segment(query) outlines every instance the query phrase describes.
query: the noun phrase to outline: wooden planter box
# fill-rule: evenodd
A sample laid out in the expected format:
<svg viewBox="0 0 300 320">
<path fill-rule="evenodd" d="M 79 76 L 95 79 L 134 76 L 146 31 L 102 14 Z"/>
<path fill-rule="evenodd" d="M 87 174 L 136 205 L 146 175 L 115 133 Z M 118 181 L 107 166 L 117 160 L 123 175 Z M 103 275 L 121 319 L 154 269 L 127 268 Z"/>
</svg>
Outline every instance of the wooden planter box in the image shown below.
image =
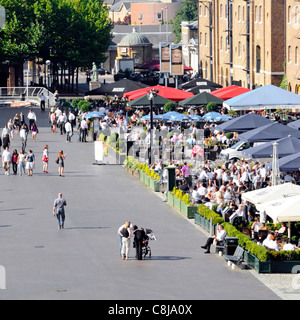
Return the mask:
<svg viewBox="0 0 300 320">
<path fill-rule="evenodd" d="M 194 207 L 186 205 L 185 203 L 181 201 L 180 211 L 183 215 L 189 219 L 194 219 L 195 215 L 195 214 L 197 211 L 197 207 Z"/>
</svg>

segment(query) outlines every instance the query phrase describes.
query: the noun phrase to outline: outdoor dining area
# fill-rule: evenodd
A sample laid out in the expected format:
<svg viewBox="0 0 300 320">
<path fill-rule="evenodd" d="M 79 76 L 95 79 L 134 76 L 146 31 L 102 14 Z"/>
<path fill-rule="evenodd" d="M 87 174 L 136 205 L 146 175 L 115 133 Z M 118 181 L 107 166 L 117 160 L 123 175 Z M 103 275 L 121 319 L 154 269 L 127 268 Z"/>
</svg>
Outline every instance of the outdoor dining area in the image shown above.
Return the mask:
<svg viewBox="0 0 300 320">
<path fill-rule="evenodd" d="M 239 234 L 239 240 L 244 248 L 261 259 L 259 264 L 268 263 L 267 270 L 278 270 L 279 261 L 290 262 L 289 273 L 292 267 L 299 259 L 300 217 L 297 209 L 300 204 L 300 122 L 297 111 L 300 107 L 300 96 L 275 86 L 269 85 L 252 90 L 235 86 L 221 88 L 203 79 L 197 79 L 180 85 L 178 89 L 161 86 L 146 86 L 123 89 L 115 83 L 110 86 L 110 92 L 101 92 L 101 96 L 115 93 L 115 99 L 122 101 L 123 121 L 110 127 L 112 133 L 119 135 L 119 145 L 130 145 L 130 149 L 117 150 L 118 157 L 123 152 L 122 164 L 128 154 L 138 162 L 133 167 L 146 168 L 147 172 L 156 177 L 157 192 L 178 193 L 182 195 L 191 206 L 206 216 L 214 216 L 217 221 L 222 221 L 231 237 Z M 240 159 L 221 158 L 221 151 L 235 146 L 238 141 L 248 144 L 248 148 L 242 150 Z M 171 166 L 175 167 L 175 190 L 168 190 L 166 168 Z M 181 169 L 186 165 L 190 167 L 191 177 L 187 180 Z M 102 120 L 107 121 L 110 112 L 100 116 L 100 133 Z M 245 216 L 246 208 L 251 208 L 251 218 Z M 208 107 L 210 102 L 216 107 L 212 111 Z M 114 117 L 122 118 L 117 109 Z M 130 81 L 125 78 L 123 82 L 123 87 Z M 171 104 L 173 108 L 168 110 L 164 107 Z M 207 87 L 200 92 L 200 85 Z M 107 108 L 112 111 L 111 106 Z"/>
</svg>

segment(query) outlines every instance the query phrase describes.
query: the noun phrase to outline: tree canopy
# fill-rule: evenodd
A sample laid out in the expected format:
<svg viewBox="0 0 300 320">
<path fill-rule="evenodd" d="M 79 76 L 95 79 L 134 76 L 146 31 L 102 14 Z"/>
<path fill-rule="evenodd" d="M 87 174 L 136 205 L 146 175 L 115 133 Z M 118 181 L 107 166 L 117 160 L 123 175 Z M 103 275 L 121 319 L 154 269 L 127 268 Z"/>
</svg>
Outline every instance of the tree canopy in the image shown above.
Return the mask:
<svg viewBox="0 0 300 320">
<path fill-rule="evenodd" d="M 175 35 L 175 38 L 174 40 L 177 44 L 181 39 L 181 22 L 184 21 L 197 21 L 198 19 L 198 2 L 193 0 L 183 0 L 180 8 L 176 13 L 174 20 L 173 31 Z"/>
<path fill-rule="evenodd" d="M 97 65 L 105 61 L 105 54 L 110 43 L 112 25 L 108 18 L 108 12 L 102 0 L 0 0 L 0 4 L 6 9 L 6 22 L 5 29 L 0 30 L 0 62 L 7 61 L 12 65 L 20 65 L 27 60 L 37 58 L 41 58 L 44 62 L 49 59 L 55 64 L 63 64 L 64 66 L 81 67 L 90 65 L 95 61 Z"/>
</svg>

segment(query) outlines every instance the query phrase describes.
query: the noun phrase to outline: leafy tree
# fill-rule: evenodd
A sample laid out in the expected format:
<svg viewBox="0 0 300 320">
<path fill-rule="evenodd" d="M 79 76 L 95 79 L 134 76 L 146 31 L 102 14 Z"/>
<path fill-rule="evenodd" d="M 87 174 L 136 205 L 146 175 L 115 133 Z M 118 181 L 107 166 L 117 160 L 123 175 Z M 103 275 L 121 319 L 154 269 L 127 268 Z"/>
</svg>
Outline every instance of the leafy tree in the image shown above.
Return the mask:
<svg viewBox="0 0 300 320">
<path fill-rule="evenodd" d="M 177 44 L 181 39 L 181 22 L 184 21 L 197 21 L 198 19 L 198 3 L 197 1 L 189 0 L 183 0 L 180 8 L 176 13 L 174 20 L 173 31 L 175 35 L 175 38 L 174 40 Z"/>
<path fill-rule="evenodd" d="M 111 39 L 111 33 L 112 25 L 108 18 L 108 11 L 101 0 L 0 0 L 0 4 L 6 9 L 7 17 L 6 29 L 0 31 L 0 61 L 9 61 L 10 65 L 22 65 L 25 60 L 36 58 L 42 58 L 43 62 L 49 59 L 52 64 L 53 80 L 58 82 L 58 68 L 68 68 L 72 75 L 80 67 L 90 66 L 95 61 L 97 65 L 105 60 L 105 55 Z"/>
</svg>

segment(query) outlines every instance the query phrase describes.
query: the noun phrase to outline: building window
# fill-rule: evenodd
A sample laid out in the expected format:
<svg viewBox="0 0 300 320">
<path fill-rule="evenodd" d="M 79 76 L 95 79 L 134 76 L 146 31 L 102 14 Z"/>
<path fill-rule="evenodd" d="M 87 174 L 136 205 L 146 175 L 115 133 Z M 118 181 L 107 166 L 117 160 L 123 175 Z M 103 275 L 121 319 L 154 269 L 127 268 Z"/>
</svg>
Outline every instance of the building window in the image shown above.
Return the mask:
<svg viewBox="0 0 300 320">
<path fill-rule="evenodd" d="M 260 73 L 261 63 L 261 50 L 260 46 L 256 46 L 256 73 Z"/>
<path fill-rule="evenodd" d="M 241 7 L 239 4 L 238 9 L 238 22 L 241 22 Z"/>
<path fill-rule="evenodd" d="M 259 22 L 258 21 L 258 8 L 259 7 L 255 6 L 255 23 Z"/>
<path fill-rule="evenodd" d="M 295 9 L 295 24 L 298 25 L 298 6 L 296 6 Z"/>
<path fill-rule="evenodd" d="M 263 17 L 263 13 L 262 6 L 260 6 L 259 9 L 259 23 L 262 23 Z"/>
<path fill-rule="evenodd" d="M 292 19 L 292 10 L 290 5 L 288 8 L 288 20 L 287 18 L 289 25 L 291 23 Z"/>
<path fill-rule="evenodd" d="M 207 42 L 208 44 L 207 39 L 207 33 L 205 33 L 205 41 L 204 39 L 205 43 L 205 46 L 207 46 Z"/>
<path fill-rule="evenodd" d="M 241 46 L 242 48 L 241 43 L 239 40 L 238 45 L 238 57 L 241 58 L 242 53 Z"/>
<path fill-rule="evenodd" d="M 223 19 L 223 6 L 224 5 L 220 4 L 220 19 Z"/>
<path fill-rule="evenodd" d="M 295 49 L 295 64 L 298 65 L 299 61 L 299 50 L 297 46 Z"/>
<path fill-rule="evenodd" d="M 200 32 L 199 37 L 199 43 L 201 47 L 202 45 L 202 32 Z"/>
<path fill-rule="evenodd" d="M 220 40 L 220 51 L 223 51 L 223 37 L 221 37 Z"/>
<path fill-rule="evenodd" d="M 199 9 L 199 16 L 202 16 L 202 6 L 200 4 Z"/>
<path fill-rule="evenodd" d="M 288 49 L 288 55 L 287 60 L 289 61 L 287 61 L 290 65 L 291 61 L 291 46 L 289 46 Z"/>
</svg>

